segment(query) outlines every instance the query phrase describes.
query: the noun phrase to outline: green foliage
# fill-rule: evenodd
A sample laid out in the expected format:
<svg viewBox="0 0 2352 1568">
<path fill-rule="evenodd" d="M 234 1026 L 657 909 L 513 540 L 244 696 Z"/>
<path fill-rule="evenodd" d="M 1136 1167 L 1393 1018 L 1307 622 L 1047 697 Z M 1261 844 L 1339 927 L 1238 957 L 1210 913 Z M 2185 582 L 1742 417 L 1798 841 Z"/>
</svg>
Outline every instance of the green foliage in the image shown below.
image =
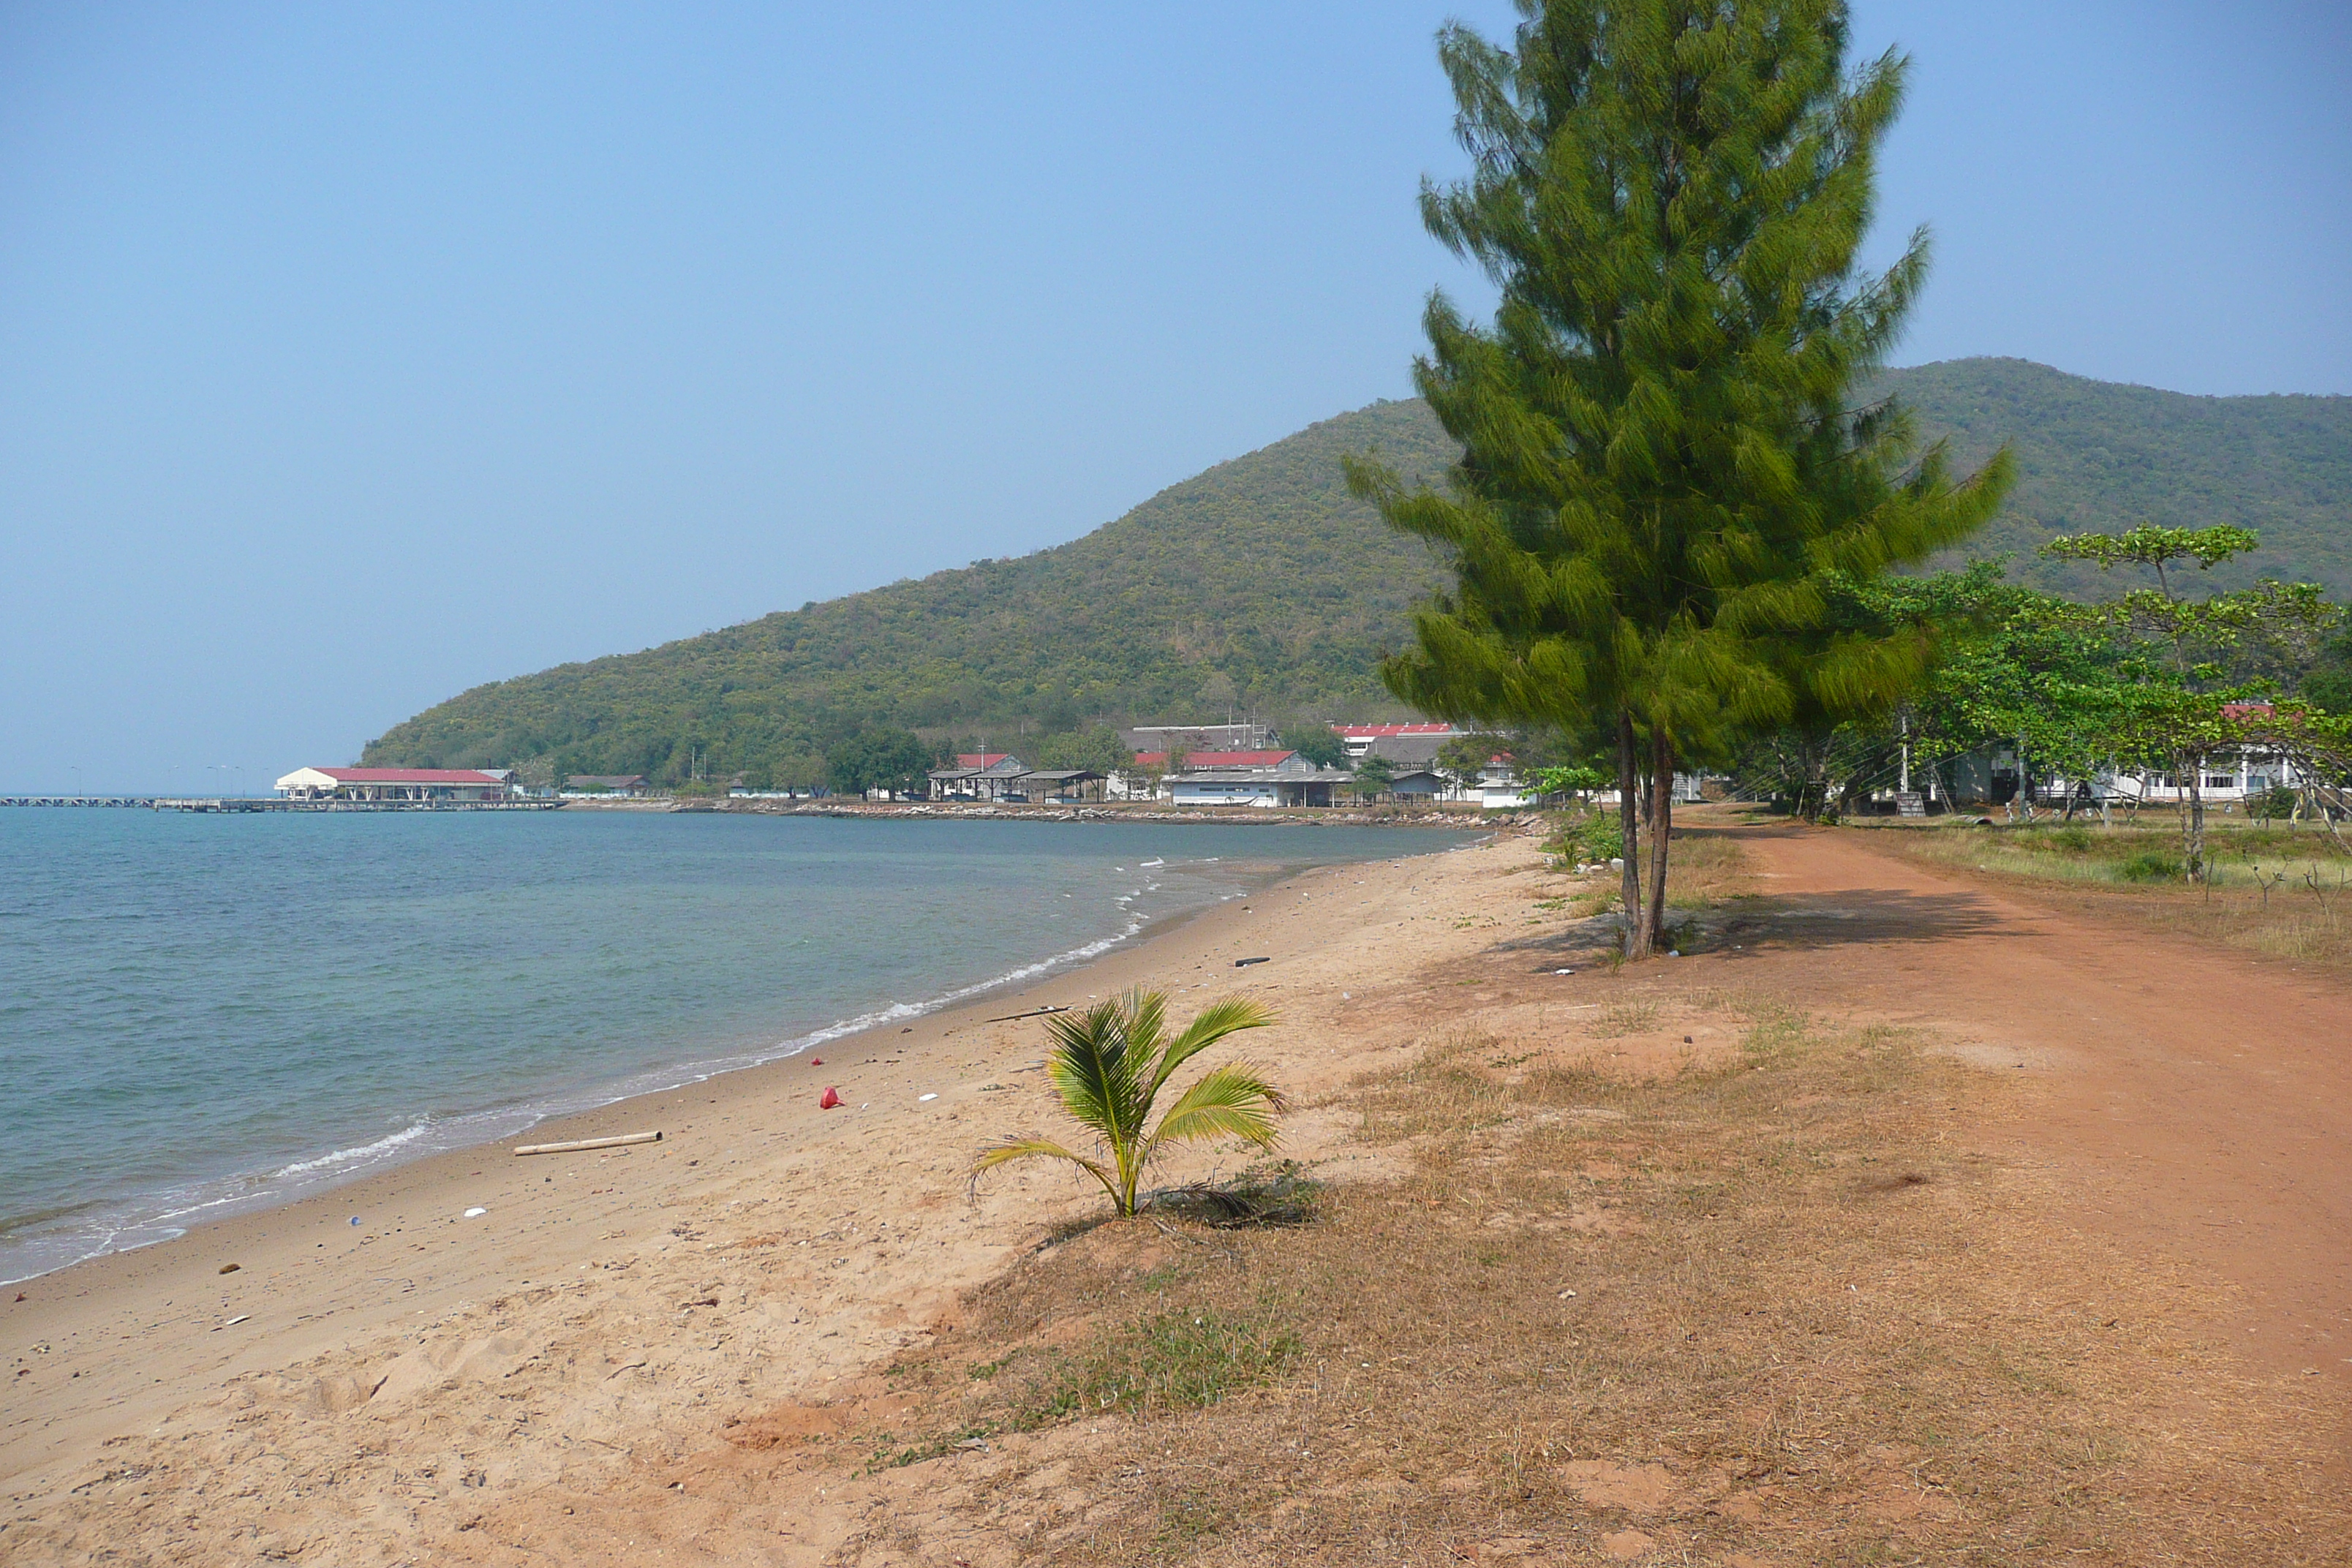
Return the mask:
<svg viewBox="0 0 2352 1568">
<path fill-rule="evenodd" d="M 982 1151 L 974 1163 L 975 1174 L 1013 1160 L 1044 1156 L 1074 1163 L 1101 1184 L 1122 1217 L 1135 1214 L 1139 1180 L 1164 1143 L 1232 1137 L 1263 1149 L 1276 1141 L 1276 1117 L 1288 1110 L 1286 1099 L 1244 1063 L 1213 1068 L 1176 1100 L 1154 1128 L 1146 1128 L 1160 1093 L 1176 1069 L 1196 1054 L 1235 1032 L 1272 1025 L 1275 1016 L 1255 1000 L 1239 996 L 1212 1004 L 1172 1040 L 1166 1035 L 1167 994 L 1139 990 L 1048 1021 L 1050 1077 L 1067 1113 L 1097 1133 L 1111 1157 L 1108 1165 L 1042 1137 L 1013 1137 Z"/>
<path fill-rule="evenodd" d="M 1581 864 L 1604 864 L 1623 855 L 1624 849 L 1622 829 L 1617 819 L 1594 812 L 1566 824 L 1550 847 L 1554 853 L 1565 855 Z"/>
<path fill-rule="evenodd" d="M 901 795 L 923 793 L 928 784 L 927 773 L 936 758 L 932 750 L 909 731 L 877 727 L 862 731 L 834 744 L 824 754 L 828 787 L 837 792 L 855 795 L 876 789 L 890 790 Z"/>
<path fill-rule="evenodd" d="M 1474 325 L 1440 294 L 1423 317 L 1432 352 L 1415 364 L 1418 387 L 1465 453 L 1447 491 L 1410 488 L 1374 463 L 1354 466 L 1350 479 L 1398 530 L 1435 542 L 1453 555 L 1454 584 L 1415 616 L 1416 647 L 1382 666 L 1391 689 L 1416 707 L 1458 719 L 1615 731 L 1621 778 L 1647 774 L 1653 831 L 1646 908 L 1635 854 L 1625 857 L 1630 957 L 1647 956 L 1663 931 L 1673 773 L 1681 759 L 1726 753 L 1748 732 L 1885 706 L 1925 668 L 1928 641 L 1907 626 L 1874 638 L 1832 626 L 1824 575 L 1864 581 L 1956 543 L 1993 513 L 2011 477 L 2005 454 L 1963 483 L 1895 405 L 1854 407 L 1852 394 L 1898 332 L 1926 274 L 1924 234 L 1883 276 L 1859 276 L 1855 258 L 1872 211 L 1876 146 L 1895 120 L 1907 65 L 1893 53 L 1846 74 L 1847 16 L 1837 0 L 1634 0 L 1608 5 L 1531 3 L 1509 51 L 1453 24 L 1439 37 L 1475 175 L 1422 194 L 1424 225 L 1500 286 L 1492 326 Z M 1622 804 L 1630 841 L 1636 806 L 1630 788 Z"/>
<path fill-rule="evenodd" d="M 1508 751 L 1508 742 L 1496 735 L 1474 733 L 1452 738 L 1442 744 L 1435 754 L 1435 767 L 1460 787 L 1467 789 L 1477 785 L 1491 757 Z"/>
<path fill-rule="evenodd" d="M 1255 1314 L 1232 1314 L 1207 1308 L 1160 1311 L 1104 1340 L 1082 1361 L 1068 1366 L 1045 1394 L 1045 1414 L 1053 1416 L 1099 1415 L 1113 1410 L 1148 1413 L 1202 1408 L 1240 1389 L 1267 1382 L 1298 1355 L 1302 1342 L 1294 1326 L 1269 1302 Z"/>
<path fill-rule="evenodd" d="M 1528 784 L 1538 795 L 1582 795 L 1603 788 L 1607 781 L 1599 769 L 1584 764 L 1560 764 L 1532 769 L 1525 774 Z"/>
<path fill-rule="evenodd" d="M 2132 855 L 2118 865 L 2116 874 L 2120 880 L 2139 883 L 2179 881 L 2184 874 L 2184 862 L 2176 855 L 2161 849 L 2143 849 Z"/>
<path fill-rule="evenodd" d="M 1352 770 L 1355 788 L 1362 795 L 1372 797 L 1387 793 L 1393 785 L 1396 775 L 1394 765 L 1388 758 L 1375 753 L 1368 753 L 1357 760 Z"/>
<path fill-rule="evenodd" d="M 1308 723 L 1286 726 L 1280 732 L 1280 744 L 1296 752 L 1304 759 L 1321 768 L 1340 767 L 1348 761 L 1345 739 L 1327 725 Z"/>
<path fill-rule="evenodd" d="M 1063 734 L 1047 737 L 1023 753 L 1036 767 L 1057 770 L 1087 769 L 1108 776 L 1131 764 L 1134 754 L 1123 742 L 1117 730 L 1107 725 L 1096 725 Z"/>
</svg>

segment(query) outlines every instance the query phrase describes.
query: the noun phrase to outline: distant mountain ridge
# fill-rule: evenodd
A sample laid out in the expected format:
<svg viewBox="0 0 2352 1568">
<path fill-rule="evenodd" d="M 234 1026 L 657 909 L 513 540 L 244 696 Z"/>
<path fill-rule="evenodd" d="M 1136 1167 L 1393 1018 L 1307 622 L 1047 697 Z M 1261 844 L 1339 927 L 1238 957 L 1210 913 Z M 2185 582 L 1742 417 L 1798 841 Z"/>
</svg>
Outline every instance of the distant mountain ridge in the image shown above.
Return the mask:
<svg viewBox="0 0 2352 1568">
<path fill-rule="evenodd" d="M 1385 401 L 1325 421 L 1163 490 L 1122 517 L 1066 545 L 898 583 L 635 653 L 568 665 L 468 690 L 395 727 L 364 749 L 368 765 L 550 767 L 565 772 L 680 776 L 690 754 L 714 777 L 746 771 L 756 782 L 814 781 L 829 742 L 877 721 L 938 731 L 1061 731 L 1103 717 L 1203 722 L 1236 708 L 1273 717 L 1376 717 L 1396 710 L 1374 673 L 1379 655 L 1409 637 L 1408 608 L 1443 578 L 1427 547 L 1391 532 L 1343 487 L 1339 457 L 1375 449 L 1404 472 L 1436 479 L 1454 451 L 1423 403 Z M 1969 359 L 1887 373 L 1881 384 L 1915 410 L 1925 437 L 1949 436 L 1958 462 L 1971 469 L 2005 439 L 2016 445 L 2022 476 L 2010 505 L 1965 553 L 2010 555 L 2016 574 L 2065 592 L 2090 588 L 2090 574 L 2036 559 L 2032 549 L 2053 532 L 2127 527 L 2137 521 L 2256 528 L 2263 548 L 2229 584 L 2263 574 L 2317 581 L 2339 595 L 2352 593 L 2352 397 L 2200 397 L 2087 380 L 2018 359 Z"/>
</svg>

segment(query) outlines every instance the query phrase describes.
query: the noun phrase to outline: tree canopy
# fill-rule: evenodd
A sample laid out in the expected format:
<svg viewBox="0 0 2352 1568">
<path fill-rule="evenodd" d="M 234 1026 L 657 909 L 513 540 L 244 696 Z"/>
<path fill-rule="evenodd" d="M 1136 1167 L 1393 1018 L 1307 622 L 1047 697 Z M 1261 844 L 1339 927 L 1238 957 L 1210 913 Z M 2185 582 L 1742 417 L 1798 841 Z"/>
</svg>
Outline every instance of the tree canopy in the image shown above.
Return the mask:
<svg viewBox="0 0 2352 1568">
<path fill-rule="evenodd" d="M 1926 667 L 1926 640 L 1908 628 L 1874 636 L 1832 624 L 1828 578 L 1870 579 L 1958 542 L 1995 511 L 2012 474 L 2004 454 L 1963 481 L 1895 404 L 1853 405 L 1914 302 L 1927 266 L 1924 232 L 1884 274 L 1860 276 L 1854 258 L 1872 215 L 1875 151 L 1898 110 L 1906 64 L 1893 52 L 1846 74 L 1847 16 L 1837 0 L 1527 0 L 1513 49 L 1453 24 L 1439 37 L 1474 174 L 1450 187 L 1423 186 L 1422 214 L 1432 234 L 1486 269 L 1501 294 L 1492 324 L 1474 323 L 1440 292 L 1423 314 L 1431 351 L 1414 364 L 1417 386 L 1464 453 L 1444 490 L 1410 487 L 1377 462 L 1354 464 L 1350 479 L 1396 529 L 1443 546 L 1455 582 L 1414 616 L 1415 647 L 1382 666 L 1390 688 L 1422 710 L 1469 721 L 1615 732 L 1631 956 L 1648 953 L 1662 932 L 1672 776 L 1682 759 L 1717 755 L 1800 712 L 1882 705 Z M 1647 900 L 1636 835 L 1649 822 Z"/>
</svg>

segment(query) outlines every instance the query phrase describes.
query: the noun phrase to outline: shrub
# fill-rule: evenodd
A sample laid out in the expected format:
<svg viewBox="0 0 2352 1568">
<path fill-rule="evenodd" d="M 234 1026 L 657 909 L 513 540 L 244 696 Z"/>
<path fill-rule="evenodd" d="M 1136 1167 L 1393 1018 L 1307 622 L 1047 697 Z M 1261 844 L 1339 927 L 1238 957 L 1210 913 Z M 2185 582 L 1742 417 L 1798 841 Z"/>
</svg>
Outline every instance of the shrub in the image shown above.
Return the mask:
<svg viewBox="0 0 2352 1568">
<path fill-rule="evenodd" d="M 2116 875 L 2120 880 L 2137 883 L 2147 883 L 2179 880 L 2184 876 L 2184 864 L 2178 856 L 2161 850 L 2149 849 L 2139 852 L 2124 860 L 2117 868 Z"/>
</svg>

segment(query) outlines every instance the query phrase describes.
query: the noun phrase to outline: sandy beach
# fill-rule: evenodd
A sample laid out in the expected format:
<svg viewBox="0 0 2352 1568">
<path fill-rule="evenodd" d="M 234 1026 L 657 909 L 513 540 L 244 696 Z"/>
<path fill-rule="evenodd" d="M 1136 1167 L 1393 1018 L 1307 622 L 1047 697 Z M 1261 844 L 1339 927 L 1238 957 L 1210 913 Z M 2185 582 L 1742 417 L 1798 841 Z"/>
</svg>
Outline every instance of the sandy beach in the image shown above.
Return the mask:
<svg viewBox="0 0 2352 1568">
<path fill-rule="evenodd" d="M 1396 1043 L 1350 1030 L 1351 1011 L 1423 965 L 1493 942 L 1496 878 L 1521 881 L 1539 858 L 1525 837 L 1419 855 L 1400 837 L 1401 860 L 1310 871 L 1028 988 L 824 1046 L 811 1054 L 532 1129 L 533 1143 L 660 1129 L 663 1142 L 618 1151 L 517 1159 L 502 1144 L 436 1156 L 295 1204 L 206 1226 L 165 1244 L 94 1259 L 12 1289 L 0 1459 L 9 1501 L 0 1555 L 10 1562 L 300 1560 L 357 1563 L 468 1559 L 467 1526 L 491 1501 L 598 1492 L 636 1468 L 720 1445 L 726 1422 L 795 1400 L 822 1409 L 830 1389 L 950 1322 L 960 1296 L 1101 1200 L 1061 1169 L 1016 1168 L 971 1187 L 970 1157 L 992 1137 L 1055 1124 L 1037 1023 L 984 1020 L 1147 984 L 1179 991 L 1178 1014 L 1238 990 L 1266 999 L 1282 1022 L 1244 1040 L 1247 1054 L 1302 1099 L 1398 1056 Z M 1338 1179 L 1377 1155 L 1348 1149 L 1335 1119 L 1309 1111 L 1288 1123 L 1283 1150 Z M 1191 1151 L 1166 1165 L 1170 1181 L 1235 1164 L 1232 1151 Z M 816 1519 L 778 1539 L 814 1554 L 848 1522 Z M 837 1087 L 843 1108 L 817 1109 L 824 1088 Z M 583 1545 L 565 1561 L 604 1561 Z"/>
</svg>

